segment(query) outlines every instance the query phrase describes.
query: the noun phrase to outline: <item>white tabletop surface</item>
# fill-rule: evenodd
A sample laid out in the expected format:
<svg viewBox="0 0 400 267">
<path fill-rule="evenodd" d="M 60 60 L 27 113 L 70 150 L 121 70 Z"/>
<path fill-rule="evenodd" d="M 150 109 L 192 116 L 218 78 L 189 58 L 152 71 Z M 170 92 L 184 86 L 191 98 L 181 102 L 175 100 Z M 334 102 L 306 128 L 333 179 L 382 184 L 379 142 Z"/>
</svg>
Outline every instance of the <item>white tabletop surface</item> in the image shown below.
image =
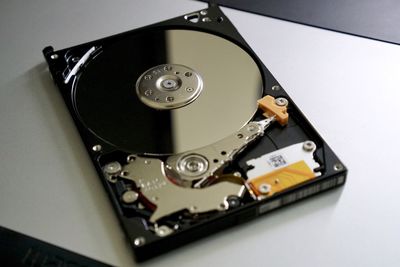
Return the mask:
<svg viewBox="0 0 400 267">
<path fill-rule="evenodd" d="M 398 266 L 400 259 L 400 140 L 400 46 L 314 28 L 229 9 L 223 7 L 224 11 L 258 55 L 346 165 L 349 169 L 348 182 L 343 188 L 321 195 L 194 243 L 140 265 L 147 266 L 381 266 Z M 97 0 L 55 1 L 47 0 L 29 1 L 16 0 L 0 2 L 0 225 L 10 228 L 113 265 L 122 266 L 135 266 L 128 246 L 106 195 L 61 98 L 50 77 L 40 50 L 48 44 L 60 49 L 167 19 L 206 7 L 204 3 L 186 0 L 101 1 Z"/>
</svg>

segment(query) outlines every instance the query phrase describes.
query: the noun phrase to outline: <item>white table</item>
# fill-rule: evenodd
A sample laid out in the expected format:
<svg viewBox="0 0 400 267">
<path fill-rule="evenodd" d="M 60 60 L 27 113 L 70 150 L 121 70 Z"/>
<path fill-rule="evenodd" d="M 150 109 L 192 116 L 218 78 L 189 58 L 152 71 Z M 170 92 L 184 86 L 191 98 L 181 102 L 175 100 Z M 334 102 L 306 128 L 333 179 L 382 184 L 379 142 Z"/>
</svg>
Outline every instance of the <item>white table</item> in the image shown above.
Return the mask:
<svg viewBox="0 0 400 267">
<path fill-rule="evenodd" d="M 371 266 L 398 266 L 400 259 L 400 199 L 399 195 L 400 175 L 398 167 L 400 163 L 400 47 L 394 45 L 291 23 L 229 9 L 223 7 L 224 11 L 258 55 L 343 161 L 349 169 L 348 181 L 344 188 L 327 193 L 194 243 L 145 263 L 144 266 Z M 51 80 L 41 53 L 43 47 L 51 45 L 59 49 L 118 33 L 204 8 L 204 3 L 184 0 L 166 1 L 161 0 L 113 1 L 86 0 L 76 1 L 29 1 L 16 0 L 0 2 L 0 145 L 0 225 L 10 228 L 93 258 L 118 266 L 134 265 L 130 251 L 104 190 L 95 172 L 62 99 Z"/>
</svg>

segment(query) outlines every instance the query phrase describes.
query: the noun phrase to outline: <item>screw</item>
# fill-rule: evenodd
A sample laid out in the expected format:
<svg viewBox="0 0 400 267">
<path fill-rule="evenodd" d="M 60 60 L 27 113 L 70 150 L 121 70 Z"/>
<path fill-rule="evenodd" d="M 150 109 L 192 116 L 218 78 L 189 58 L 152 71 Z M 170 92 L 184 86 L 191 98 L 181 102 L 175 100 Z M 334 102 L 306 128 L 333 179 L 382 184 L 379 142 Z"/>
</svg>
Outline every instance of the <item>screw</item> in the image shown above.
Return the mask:
<svg viewBox="0 0 400 267">
<path fill-rule="evenodd" d="M 144 78 L 145 80 L 149 80 L 152 79 L 152 75 L 145 75 Z"/>
<path fill-rule="evenodd" d="M 172 89 L 176 87 L 177 86 L 177 82 L 175 80 L 169 79 L 165 79 L 167 80 L 162 81 L 162 83 L 161 83 L 164 88 L 167 89 Z"/>
<path fill-rule="evenodd" d="M 257 128 L 254 124 L 250 124 L 249 126 L 248 124 L 247 130 L 251 132 L 255 131 Z"/>
<path fill-rule="evenodd" d="M 114 174 L 119 173 L 122 169 L 122 167 L 120 163 L 118 162 L 112 162 L 108 163 L 108 164 L 104 166 L 104 171 L 109 174 Z"/>
<path fill-rule="evenodd" d="M 226 200 L 228 204 L 229 208 L 234 208 L 240 206 L 240 198 L 237 196 L 228 196 Z"/>
<path fill-rule="evenodd" d="M 53 54 L 49 57 L 52 59 L 54 59 L 52 60 L 58 59 L 58 55 L 57 54 Z"/>
<path fill-rule="evenodd" d="M 163 225 L 164 226 L 157 227 L 155 230 L 156 234 L 161 237 L 163 237 L 169 235 L 173 233 L 173 230 L 167 226 Z"/>
<path fill-rule="evenodd" d="M 237 171 L 238 172 L 234 172 L 233 175 L 233 176 L 238 177 L 242 177 L 241 173 Z"/>
<path fill-rule="evenodd" d="M 144 237 L 138 237 L 134 239 L 134 245 L 138 247 L 144 245 L 146 241 Z"/>
<path fill-rule="evenodd" d="M 187 87 L 186 90 L 188 92 L 193 92 L 194 89 L 190 87 Z"/>
<path fill-rule="evenodd" d="M 192 73 L 190 72 L 186 72 L 185 75 L 187 77 L 191 77 L 192 75 Z"/>
<path fill-rule="evenodd" d="M 209 17 L 205 17 L 201 20 L 204 22 L 211 22 L 211 19 Z"/>
<path fill-rule="evenodd" d="M 174 101 L 174 97 L 170 96 L 168 96 L 167 98 L 166 96 L 166 101 L 169 102 L 173 102 Z"/>
<path fill-rule="evenodd" d="M 303 150 L 304 150 L 308 152 L 309 152 L 313 151 L 316 147 L 315 143 L 311 141 L 305 141 L 303 144 Z"/>
<path fill-rule="evenodd" d="M 194 161 L 191 161 L 187 163 L 186 167 L 188 171 L 193 172 L 197 172 L 200 168 L 200 164 L 202 163 Z"/>
<path fill-rule="evenodd" d="M 178 171 L 185 174 L 185 175 L 194 176 L 200 175 L 206 172 L 208 168 L 208 160 L 203 157 L 199 155 L 191 154 L 189 154 L 178 160 Z"/>
<path fill-rule="evenodd" d="M 207 15 L 207 10 L 203 10 L 199 12 L 201 13 L 199 14 L 203 15 Z"/>
<path fill-rule="evenodd" d="M 164 69 L 165 71 L 169 71 L 173 68 L 170 66 L 165 66 Z"/>
<path fill-rule="evenodd" d="M 98 152 L 102 150 L 102 146 L 100 145 L 94 145 L 92 148 L 93 151 Z"/>
<path fill-rule="evenodd" d="M 280 97 L 275 99 L 275 104 L 279 106 L 287 106 L 288 104 L 288 100 L 286 98 Z"/>
<path fill-rule="evenodd" d="M 274 91 L 278 91 L 282 88 L 278 85 L 274 85 L 273 87 L 272 85 L 272 90 Z"/>
<path fill-rule="evenodd" d="M 122 201 L 127 204 L 131 204 L 135 202 L 136 201 L 137 201 L 139 194 L 136 192 L 131 190 L 127 190 L 129 191 L 124 192 L 122 196 Z"/>
<path fill-rule="evenodd" d="M 266 183 L 263 183 L 259 185 L 258 189 L 260 193 L 264 194 L 268 194 L 271 190 L 271 185 Z"/>
</svg>

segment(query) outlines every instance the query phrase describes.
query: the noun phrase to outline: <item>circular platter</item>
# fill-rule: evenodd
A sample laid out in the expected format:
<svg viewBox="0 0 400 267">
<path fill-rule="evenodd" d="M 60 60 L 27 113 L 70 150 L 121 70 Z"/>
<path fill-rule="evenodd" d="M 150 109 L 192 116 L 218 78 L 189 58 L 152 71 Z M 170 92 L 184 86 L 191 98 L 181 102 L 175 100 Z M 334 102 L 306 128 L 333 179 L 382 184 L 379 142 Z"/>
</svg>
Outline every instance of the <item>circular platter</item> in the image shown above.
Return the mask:
<svg viewBox="0 0 400 267">
<path fill-rule="evenodd" d="M 219 36 L 199 31 L 176 29 L 152 29 L 131 34 L 112 42 L 107 42 L 101 47 L 101 52 L 88 62 L 79 75 L 74 88 L 73 101 L 78 116 L 84 125 L 98 137 L 119 149 L 138 154 L 159 155 L 174 154 L 205 146 L 217 141 L 238 130 L 251 119 L 257 108 L 256 100 L 261 98 L 263 85 L 260 71 L 254 59 L 241 47 Z"/>
</svg>

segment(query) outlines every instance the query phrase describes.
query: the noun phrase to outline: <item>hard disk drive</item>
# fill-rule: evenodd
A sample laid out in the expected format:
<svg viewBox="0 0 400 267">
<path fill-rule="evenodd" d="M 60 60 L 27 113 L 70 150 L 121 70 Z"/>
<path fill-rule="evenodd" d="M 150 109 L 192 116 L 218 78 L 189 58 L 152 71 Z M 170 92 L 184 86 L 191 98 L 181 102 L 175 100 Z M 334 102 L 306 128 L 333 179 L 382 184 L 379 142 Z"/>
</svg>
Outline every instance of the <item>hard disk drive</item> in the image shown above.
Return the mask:
<svg viewBox="0 0 400 267">
<path fill-rule="evenodd" d="M 142 261 L 207 235 L 247 221 L 273 210 L 335 187 L 344 184 L 347 171 L 342 163 L 307 120 L 285 91 L 249 47 L 228 19 L 216 5 L 208 8 L 159 23 L 106 38 L 56 51 L 50 46 L 43 50 L 51 74 L 63 97 L 114 207 L 121 224 L 131 244 L 137 260 Z"/>
</svg>

